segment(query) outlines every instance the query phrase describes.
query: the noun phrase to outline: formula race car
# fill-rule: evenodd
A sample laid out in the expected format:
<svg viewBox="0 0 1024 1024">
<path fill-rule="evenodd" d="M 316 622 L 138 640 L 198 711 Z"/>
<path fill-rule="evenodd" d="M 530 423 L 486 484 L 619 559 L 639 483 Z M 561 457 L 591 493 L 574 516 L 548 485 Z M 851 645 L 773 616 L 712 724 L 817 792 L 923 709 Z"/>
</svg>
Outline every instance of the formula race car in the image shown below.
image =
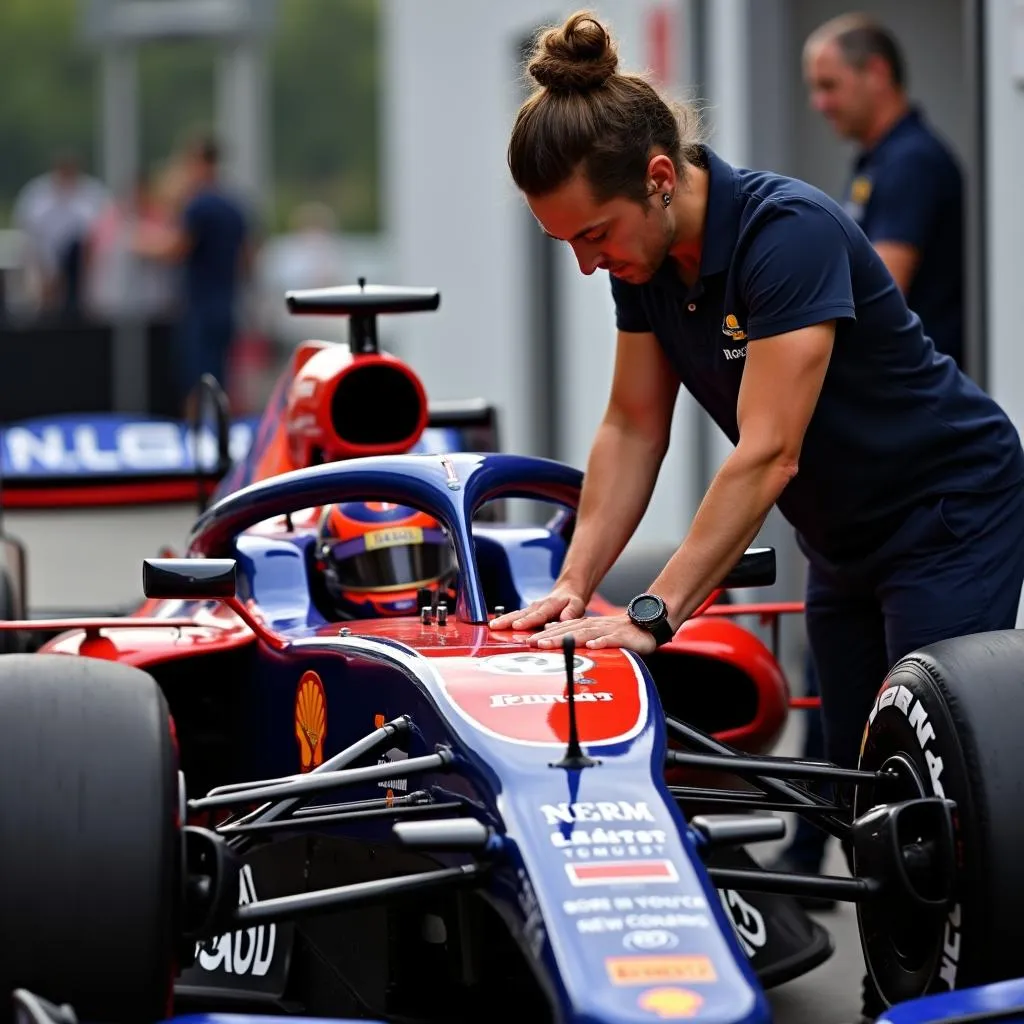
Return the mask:
<svg viewBox="0 0 1024 1024">
<path fill-rule="evenodd" d="M 881 685 L 856 770 L 770 756 L 787 711 L 786 682 L 770 649 L 729 617 L 790 610 L 709 603 L 655 654 L 528 647 L 526 634 L 490 630 L 489 619 L 550 589 L 572 533 L 582 474 L 557 462 L 496 452 L 414 451 L 431 419 L 423 389 L 411 368 L 376 349 L 376 315 L 438 306 L 437 291 L 360 286 L 288 294 L 292 311 L 350 316 L 352 344 L 309 343 L 297 351 L 242 458 L 228 471 L 189 535 L 185 557 L 148 558 L 141 567 L 146 601 L 127 617 L 0 622 L 9 636 L 52 635 L 37 649 L 0 658 L 0 987 L 23 1020 L 158 1021 L 190 1010 L 455 1024 L 490 1017 L 591 1024 L 686 1019 L 752 1024 L 772 1019 L 764 990 L 817 966 L 831 953 L 831 939 L 793 897 L 814 894 L 856 902 L 869 983 L 881 1005 L 1017 976 L 1022 939 L 1017 706 L 1024 642 L 1014 631 L 950 640 L 904 658 Z M 784 835 L 783 810 L 805 815 L 845 843 L 854 877 L 811 877 L 764 871 L 744 847 Z M 775 579 L 774 552 L 750 549 L 720 587 L 768 585 Z M 516 499 L 552 510 L 541 526 L 509 522 L 501 510 Z"/>
</svg>

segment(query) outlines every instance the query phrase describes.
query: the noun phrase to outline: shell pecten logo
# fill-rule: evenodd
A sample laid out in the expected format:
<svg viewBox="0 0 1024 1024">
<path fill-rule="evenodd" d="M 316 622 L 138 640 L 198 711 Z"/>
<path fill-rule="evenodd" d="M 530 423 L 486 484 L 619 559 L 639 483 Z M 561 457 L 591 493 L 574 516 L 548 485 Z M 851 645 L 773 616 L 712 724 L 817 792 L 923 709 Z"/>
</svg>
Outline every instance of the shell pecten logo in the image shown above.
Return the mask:
<svg viewBox="0 0 1024 1024">
<path fill-rule="evenodd" d="M 732 313 L 728 313 L 724 318 L 722 326 L 722 333 L 735 340 L 745 340 L 747 336 L 744 330 L 740 325 L 739 321 L 736 315 Z"/>
<path fill-rule="evenodd" d="M 672 986 L 655 988 L 642 992 L 638 999 L 638 1007 L 651 1013 L 659 1019 L 679 1019 L 694 1018 L 703 1004 L 703 998 L 697 993 L 691 990 Z"/>
<path fill-rule="evenodd" d="M 326 700 L 322 681 L 315 671 L 309 670 L 302 675 L 297 688 L 295 707 L 295 733 L 299 746 L 301 770 L 307 772 L 323 763 L 323 748 L 326 731 Z"/>
</svg>

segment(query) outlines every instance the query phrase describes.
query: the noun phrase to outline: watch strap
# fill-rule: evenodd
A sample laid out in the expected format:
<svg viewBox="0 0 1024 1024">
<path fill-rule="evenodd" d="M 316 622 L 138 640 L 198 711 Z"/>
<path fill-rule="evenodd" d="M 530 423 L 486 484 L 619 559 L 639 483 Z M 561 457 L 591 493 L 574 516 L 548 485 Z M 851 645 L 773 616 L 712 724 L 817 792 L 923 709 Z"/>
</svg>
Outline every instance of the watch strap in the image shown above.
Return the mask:
<svg viewBox="0 0 1024 1024">
<path fill-rule="evenodd" d="M 667 617 L 663 617 L 647 627 L 648 631 L 653 635 L 659 647 L 660 646 L 672 640 L 674 636 L 674 631 Z"/>
</svg>

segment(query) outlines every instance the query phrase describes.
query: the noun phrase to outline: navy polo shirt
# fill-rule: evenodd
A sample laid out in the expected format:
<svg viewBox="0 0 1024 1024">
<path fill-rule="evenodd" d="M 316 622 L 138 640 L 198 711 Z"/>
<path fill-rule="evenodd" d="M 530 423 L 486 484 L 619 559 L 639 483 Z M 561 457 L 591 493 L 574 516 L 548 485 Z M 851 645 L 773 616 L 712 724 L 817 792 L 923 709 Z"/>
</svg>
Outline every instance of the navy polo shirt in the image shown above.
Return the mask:
<svg viewBox="0 0 1024 1024">
<path fill-rule="evenodd" d="M 654 332 L 684 385 L 735 444 L 738 440 L 736 405 L 748 347 L 762 339 L 833 319 L 837 321 L 835 342 L 820 396 L 805 436 L 798 471 L 776 504 L 809 549 L 837 562 L 862 556 L 891 534 L 914 506 L 953 493 L 993 492 L 1024 480 L 1024 455 L 1017 432 L 998 405 L 935 349 L 870 243 L 838 203 L 811 185 L 772 173 L 733 168 L 708 149 L 703 150 L 711 178 L 699 277 L 692 288 L 683 283 L 670 257 L 646 284 L 633 285 L 611 277 L 618 327 L 623 332 Z"/>
<path fill-rule="evenodd" d="M 897 242 L 915 247 L 921 258 L 907 296 L 908 306 L 918 314 L 937 348 L 963 365 L 964 308 L 964 258 L 963 187 L 960 169 L 950 150 L 927 125 L 918 110 L 910 110 L 871 150 L 861 153 L 855 162 L 846 200 L 846 209 L 872 242 Z"/>
<path fill-rule="evenodd" d="M 240 256 L 248 231 L 246 216 L 240 203 L 216 187 L 201 190 L 191 199 L 183 212 L 184 227 L 192 243 L 184 266 L 186 303 L 189 311 L 211 315 L 230 316 L 236 300 L 240 276 Z"/>
</svg>

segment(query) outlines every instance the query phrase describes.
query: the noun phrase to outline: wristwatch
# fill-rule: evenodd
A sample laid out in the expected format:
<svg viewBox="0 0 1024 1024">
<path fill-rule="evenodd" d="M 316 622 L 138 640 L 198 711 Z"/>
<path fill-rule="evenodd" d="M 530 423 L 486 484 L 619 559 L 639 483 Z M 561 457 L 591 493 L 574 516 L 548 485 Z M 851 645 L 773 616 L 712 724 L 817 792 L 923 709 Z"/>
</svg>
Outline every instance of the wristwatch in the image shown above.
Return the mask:
<svg viewBox="0 0 1024 1024">
<path fill-rule="evenodd" d="M 667 608 L 664 600 L 654 594 L 645 593 L 632 598 L 627 607 L 627 614 L 634 625 L 651 633 L 659 646 L 672 640 L 674 632 L 668 618 Z"/>
</svg>

